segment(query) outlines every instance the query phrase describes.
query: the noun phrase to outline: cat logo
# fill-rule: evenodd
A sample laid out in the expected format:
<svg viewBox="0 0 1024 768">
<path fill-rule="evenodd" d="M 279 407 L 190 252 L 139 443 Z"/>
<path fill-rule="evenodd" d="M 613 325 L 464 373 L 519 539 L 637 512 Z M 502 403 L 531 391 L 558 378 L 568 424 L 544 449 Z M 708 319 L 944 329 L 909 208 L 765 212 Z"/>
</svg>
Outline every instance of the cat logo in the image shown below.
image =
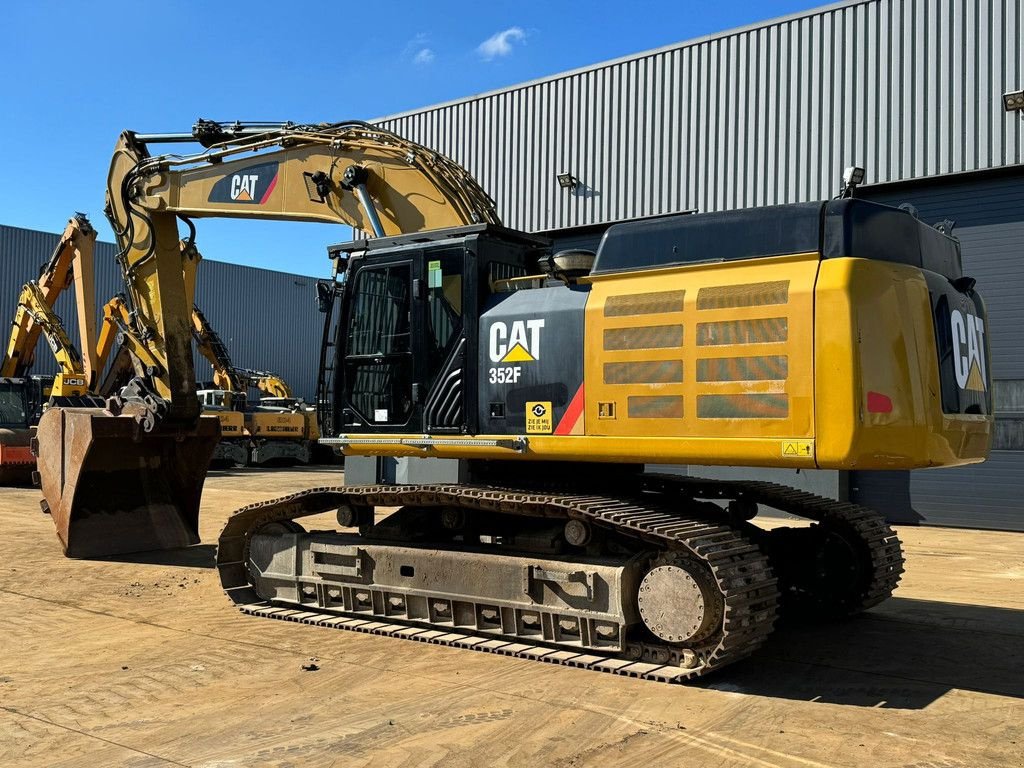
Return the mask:
<svg viewBox="0 0 1024 768">
<path fill-rule="evenodd" d="M 987 378 L 985 366 L 984 324 L 982 320 L 971 313 L 952 309 L 951 318 L 954 369 L 958 386 L 962 389 L 981 392 L 985 392 Z"/>
<path fill-rule="evenodd" d="M 243 202 L 251 202 L 254 198 L 259 176 L 255 174 L 236 174 L 231 177 L 230 188 L 230 196 L 232 200 Z"/>
<path fill-rule="evenodd" d="M 212 187 L 208 198 L 209 202 L 254 205 L 265 205 L 276 187 L 278 179 L 279 166 L 278 162 L 265 162 L 246 166 L 222 177 Z"/>
<path fill-rule="evenodd" d="M 490 326 L 489 337 L 489 348 L 490 360 L 495 363 L 516 363 L 537 361 L 540 357 L 540 331 L 546 323 L 542 318 L 533 320 L 516 320 L 511 323 L 511 328 L 505 322 L 497 321 Z"/>
</svg>

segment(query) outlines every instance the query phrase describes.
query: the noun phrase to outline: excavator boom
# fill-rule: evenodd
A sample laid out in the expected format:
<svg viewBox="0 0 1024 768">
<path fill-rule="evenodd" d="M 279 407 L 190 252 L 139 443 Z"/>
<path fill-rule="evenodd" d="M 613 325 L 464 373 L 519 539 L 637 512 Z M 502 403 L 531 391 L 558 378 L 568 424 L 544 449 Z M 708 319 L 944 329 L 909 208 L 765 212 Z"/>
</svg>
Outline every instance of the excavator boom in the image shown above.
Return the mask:
<svg viewBox="0 0 1024 768">
<path fill-rule="evenodd" d="M 37 464 L 30 450 L 31 430 L 44 400 L 44 386 L 41 380 L 30 377 L 40 336 L 45 337 L 60 369 L 49 389 L 49 395 L 66 404 L 77 403 L 93 381 L 97 369 L 88 355 L 83 358 L 70 340 L 54 307 L 63 291 L 74 284 L 82 349 L 89 351 L 95 337 L 94 287 L 93 256 L 96 233 L 85 215 L 78 213 L 69 221 L 51 257 L 42 268 L 37 278 L 26 283 L 21 290 L 7 343 L 0 361 L 0 484 L 28 482 Z"/>
<path fill-rule="evenodd" d="M 107 213 L 121 247 L 117 258 L 125 281 L 125 295 L 110 308 L 98 349 L 109 352 L 115 336 L 124 340 L 133 378 L 109 403 L 108 409 L 50 409 L 38 427 L 39 469 L 44 501 L 54 518 L 66 555 L 86 557 L 181 546 L 198 541 L 198 506 L 208 461 L 220 436 L 216 417 L 201 417 L 192 358 L 194 271 L 188 260 L 194 249 L 193 217 L 225 217 L 334 222 L 383 236 L 475 223 L 498 223 L 495 205 L 470 175 L 450 159 L 385 130 L 358 121 L 316 125 L 197 122 L 191 134 L 121 134 L 108 172 Z M 149 144 L 194 142 L 205 150 L 189 155 L 149 155 Z M 179 221 L 190 230 L 183 246 L 179 241 Z"/>
<path fill-rule="evenodd" d="M 95 292 L 93 257 L 96 233 L 85 215 L 78 213 L 69 221 L 51 258 L 42 269 L 31 295 L 27 295 L 28 287 L 23 290 L 12 326 L 4 356 L 0 364 L 0 377 L 21 377 L 27 375 L 33 365 L 37 342 L 45 327 L 39 321 L 52 317 L 53 308 L 62 292 L 74 283 L 78 300 L 76 304 L 82 351 L 92 349 L 95 343 L 96 334 L 93 307 Z M 83 374 L 88 378 L 93 375 L 86 358 Z"/>
</svg>

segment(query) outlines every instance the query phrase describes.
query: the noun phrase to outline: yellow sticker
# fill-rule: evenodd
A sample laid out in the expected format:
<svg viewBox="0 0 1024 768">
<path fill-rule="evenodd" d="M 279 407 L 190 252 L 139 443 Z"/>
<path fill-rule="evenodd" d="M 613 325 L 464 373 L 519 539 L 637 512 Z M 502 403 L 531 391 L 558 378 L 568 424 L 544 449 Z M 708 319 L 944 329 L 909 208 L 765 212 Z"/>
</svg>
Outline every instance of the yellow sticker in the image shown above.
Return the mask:
<svg viewBox="0 0 1024 768">
<path fill-rule="evenodd" d="M 781 453 L 783 457 L 794 458 L 811 458 L 813 455 L 813 440 L 788 440 L 781 443 Z"/>
<path fill-rule="evenodd" d="M 549 401 L 528 401 L 526 404 L 526 432 L 529 434 L 549 434 L 553 431 L 552 422 L 552 403 Z"/>
</svg>

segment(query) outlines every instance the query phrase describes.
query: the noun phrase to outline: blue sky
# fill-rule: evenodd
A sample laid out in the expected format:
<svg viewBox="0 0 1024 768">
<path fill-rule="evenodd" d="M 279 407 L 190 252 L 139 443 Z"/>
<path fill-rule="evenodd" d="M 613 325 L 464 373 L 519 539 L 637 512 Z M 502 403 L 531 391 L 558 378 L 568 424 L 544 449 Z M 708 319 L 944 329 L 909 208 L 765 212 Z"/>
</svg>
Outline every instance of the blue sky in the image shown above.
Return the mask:
<svg viewBox="0 0 1024 768">
<path fill-rule="evenodd" d="M 373 118 L 462 97 L 821 5 L 811 0 L 607 2 L 391 2 L 203 2 L 197 0 L 69 2 L 25 1 L 5 4 L 0 48 L 0 79 L 5 118 L 0 123 L 3 158 L 0 180 L 0 223 L 57 232 L 75 210 L 88 213 L 105 241 L 114 239 L 102 213 L 105 177 L 111 150 L 120 131 L 165 132 L 188 131 L 196 118 L 312 122 Z M 200 250 L 209 258 L 313 275 L 326 275 L 325 245 L 347 239 L 350 231 L 341 226 L 198 219 Z"/>
</svg>

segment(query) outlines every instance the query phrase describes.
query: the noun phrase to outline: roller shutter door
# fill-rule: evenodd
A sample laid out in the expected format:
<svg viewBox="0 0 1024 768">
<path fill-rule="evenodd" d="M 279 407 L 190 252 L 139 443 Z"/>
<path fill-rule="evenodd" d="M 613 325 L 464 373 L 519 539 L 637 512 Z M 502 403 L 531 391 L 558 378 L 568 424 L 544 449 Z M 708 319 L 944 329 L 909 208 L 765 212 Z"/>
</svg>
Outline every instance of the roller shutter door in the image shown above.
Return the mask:
<svg viewBox="0 0 1024 768">
<path fill-rule="evenodd" d="M 867 188 L 864 196 L 888 204 L 912 203 L 922 220 L 933 223 L 949 218 L 957 223 L 953 233 L 961 239 L 965 274 L 975 277 L 987 304 L 997 418 L 997 448 L 985 464 L 955 469 L 911 472 L 911 497 L 914 510 L 923 517 L 924 524 L 1017 530 L 1024 531 L 1024 171 L 1016 168 L 1014 173 L 905 185 L 897 189 Z"/>
</svg>

